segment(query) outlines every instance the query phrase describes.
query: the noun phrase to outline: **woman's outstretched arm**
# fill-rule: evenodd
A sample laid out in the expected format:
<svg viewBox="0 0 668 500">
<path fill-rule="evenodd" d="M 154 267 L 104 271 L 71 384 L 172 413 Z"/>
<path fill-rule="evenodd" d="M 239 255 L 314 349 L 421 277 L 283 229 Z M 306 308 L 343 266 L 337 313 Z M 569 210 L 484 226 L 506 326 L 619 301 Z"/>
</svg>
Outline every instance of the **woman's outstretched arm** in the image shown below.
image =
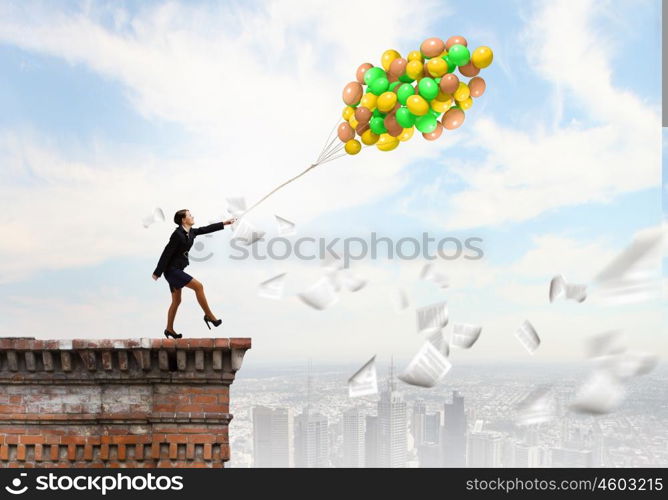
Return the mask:
<svg viewBox="0 0 668 500">
<path fill-rule="evenodd" d="M 178 247 L 178 237 L 176 232 L 172 233 L 172 234 L 168 243 L 165 247 L 162 253 L 155 270 L 154 269 L 153 275 L 158 278 L 159 278 L 164 271 L 166 266 L 170 260 L 172 256 Z"/>
<path fill-rule="evenodd" d="M 206 234 L 224 229 L 224 226 L 234 223 L 236 219 L 232 218 L 225 221 L 215 223 L 197 228 L 193 227 L 191 230 L 195 236 L 203 234 Z"/>
</svg>

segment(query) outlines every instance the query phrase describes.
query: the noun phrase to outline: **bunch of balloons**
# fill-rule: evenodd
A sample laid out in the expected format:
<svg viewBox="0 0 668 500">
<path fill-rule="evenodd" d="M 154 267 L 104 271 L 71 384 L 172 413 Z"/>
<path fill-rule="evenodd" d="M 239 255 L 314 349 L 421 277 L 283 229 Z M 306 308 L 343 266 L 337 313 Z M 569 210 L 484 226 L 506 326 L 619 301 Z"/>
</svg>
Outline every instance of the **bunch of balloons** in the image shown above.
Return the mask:
<svg viewBox="0 0 668 500">
<path fill-rule="evenodd" d="M 389 49 L 382 54 L 380 67 L 367 63 L 360 64 L 356 72 L 356 80 L 347 84 L 343 90 L 343 100 L 346 105 L 342 113 L 343 121 L 338 127 L 338 138 L 345 144 L 344 149 L 350 155 L 357 154 L 362 148 L 362 143 L 368 146 L 375 145 L 380 151 L 392 151 L 402 142 L 411 139 L 416 128 L 426 140 L 433 141 L 441 136 L 444 128 L 450 130 L 457 129 L 464 121 L 466 112 L 473 104 L 473 99 L 482 96 L 487 84 L 478 74 L 492 63 L 493 53 L 489 47 L 481 46 L 470 52 L 466 39 L 460 36 L 452 36 L 445 42 L 439 38 L 428 38 L 421 45 L 419 50 L 411 51 L 405 59 L 395 50 Z M 465 83 L 455 74 L 456 70 L 470 81 Z"/>
</svg>

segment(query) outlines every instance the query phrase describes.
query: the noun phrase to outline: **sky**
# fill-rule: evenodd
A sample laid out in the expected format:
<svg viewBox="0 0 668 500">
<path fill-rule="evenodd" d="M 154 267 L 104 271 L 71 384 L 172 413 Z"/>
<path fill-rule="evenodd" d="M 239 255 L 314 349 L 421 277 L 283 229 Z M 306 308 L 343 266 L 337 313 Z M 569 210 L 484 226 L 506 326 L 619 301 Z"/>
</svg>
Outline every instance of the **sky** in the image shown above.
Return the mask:
<svg viewBox="0 0 668 500">
<path fill-rule="evenodd" d="M 379 65 L 382 52 L 392 47 L 405 55 L 428 37 L 465 36 L 470 47 L 491 46 L 495 62 L 481 72 L 488 88 L 467 113 L 464 125 L 431 143 L 417 136 L 390 153 L 371 149 L 320 166 L 261 205 L 248 218 L 269 236 L 277 236 L 274 214 L 296 222 L 297 237 L 389 237 L 482 238 L 483 259 L 438 261 L 437 268 L 451 279 L 445 291 L 419 278 L 425 260 L 375 259 L 352 262 L 351 271 L 368 282 L 359 292 L 343 292 L 338 303 L 321 312 L 310 308 L 296 297 L 323 275 L 318 261 L 231 259 L 230 228 L 199 240 L 204 246 L 185 270 L 203 283 L 213 312 L 224 320 L 220 328 L 208 331 L 193 293 L 185 289 L 174 329 L 187 337 L 252 337 L 247 363 L 363 363 L 372 356 L 407 362 L 425 339 L 416 333 L 415 308 L 446 300 L 451 321 L 483 325 L 481 337 L 472 349 L 452 352 L 452 362 L 525 361 L 536 363 L 583 360 L 587 337 L 615 328 L 625 331 L 629 348 L 667 355 L 665 296 L 637 304 L 612 307 L 594 300 L 548 303 L 549 279 L 561 273 L 574 283 L 590 284 L 593 277 L 639 233 L 663 223 L 666 163 L 662 164 L 661 101 L 660 2 L 610 1 L 491 2 L 295 1 L 256 2 L 53 2 L 0 1 L 0 198 L 2 205 L 0 252 L 0 335 L 45 338 L 103 338 L 162 337 L 170 297 L 166 281 L 150 277 L 174 227 L 173 212 L 188 207 L 200 226 L 226 218 L 227 197 L 245 197 L 249 204 L 314 161 L 343 108 L 341 91 L 363 61 Z M 274 301 L 256 296 L 259 282 L 286 272 L 286 298 Z M 524 320 L 530 320 L 542 338 L 541 347 L 530 356 L 513 336 Z M 397 313 L 389 297 L 400 287 L 407 291 L 411 307 Z M 141 222 L 158 206 L 168 219 L 144 228 Z"/>
</svg>

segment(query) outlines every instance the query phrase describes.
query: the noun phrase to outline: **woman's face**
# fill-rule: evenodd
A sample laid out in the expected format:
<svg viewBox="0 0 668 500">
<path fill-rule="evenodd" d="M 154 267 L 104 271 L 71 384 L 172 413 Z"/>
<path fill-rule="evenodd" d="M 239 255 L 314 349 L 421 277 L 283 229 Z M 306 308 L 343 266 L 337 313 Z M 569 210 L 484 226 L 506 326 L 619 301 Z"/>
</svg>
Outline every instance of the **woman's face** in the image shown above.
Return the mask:
<svg viewBox="0 0 668 500">
<path fill-rule="evenodd" d="M 188 212 L 187 210 L 186 215 L 183 220 L 183 223 L 186 224 L 190 225 L 194 225 L 195 220 L 189 210 Z"/>
</svg>

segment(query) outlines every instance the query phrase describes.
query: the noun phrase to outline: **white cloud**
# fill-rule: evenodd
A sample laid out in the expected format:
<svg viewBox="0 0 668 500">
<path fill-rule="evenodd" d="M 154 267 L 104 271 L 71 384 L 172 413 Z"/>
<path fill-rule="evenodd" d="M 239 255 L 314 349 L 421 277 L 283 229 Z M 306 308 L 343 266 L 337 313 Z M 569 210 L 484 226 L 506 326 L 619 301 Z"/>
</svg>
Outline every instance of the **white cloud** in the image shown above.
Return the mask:
<svg viewBox="0 0 668 500">
<path fill-rule="evenodd" d="M 660 123 L 658 110 L 641 97 L 614 84 L 612 66 L 613 48 L 600 33 L 591 28 L 594 20 L 605 9 L 615 7 L 589 1 L 577 2 L 563 1 L 542 3 L 534 17 L 529 19 L 522 43 L 526 47 L 529 66 L 555 89 L 558 116 L 563 97 L 566 106 L 589 118 L 586 126 L 574 120 L 549 131 L 539 124 L 535 130 L 520 130 L 487 118 L 477 118 L 466 131 L 467 145 L 482 150 L 485 154 L 483 162 L 447 160 L 449 177 L 455 171 L 467 187 L 453 195 L 427 198 L 425 216 L 451 229 L 490 225 L 528 220 L 558 208 L 594 202 L 607 203 L 619 195 L 660 185 Z M 513 112 L 514 103 L 508 102 L 508 113 Z"/>
</svg>

